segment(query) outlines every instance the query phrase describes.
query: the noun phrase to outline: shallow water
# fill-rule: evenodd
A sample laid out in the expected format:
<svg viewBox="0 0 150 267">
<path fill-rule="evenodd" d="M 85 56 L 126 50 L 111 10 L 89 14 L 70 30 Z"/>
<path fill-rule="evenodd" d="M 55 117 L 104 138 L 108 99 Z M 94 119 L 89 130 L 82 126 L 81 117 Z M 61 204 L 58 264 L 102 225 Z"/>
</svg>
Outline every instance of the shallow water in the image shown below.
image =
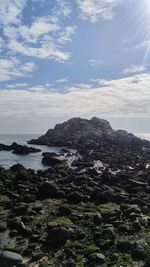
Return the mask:
<svg viewBox="0 0 150 267">
<path fill-rule="evenodd" d="M 43 169 L 47 169 L 47 167 L 42 165 L 41 160 L 42 162 L 42 153 L 45 152 L 54 152 L 58 153 L 61 149 L 61 147 L 49 147 L 45 146 L 29 145 L 30 146 L 35 147 L 41 149 L 41 152 L 37 153 L 32 153 L 28 155 L 20 155 L 12 154 L 12 152 L 10 151 L 0 151 L 0 166 L 1 166 L 7 169 L 14 165 L 15 164 L 19 163 L 23 165 L 28 168 L 31 168 L 36 170 Z M 38 138 L 40 136 L 38 135 L 0 135 L 0 143 L 11 145 L 13 142 L 17 142 L 19 144 L 23 145 L 27 145 L 27 141 L 28 141 L 34 138 Z"/>
</svg>

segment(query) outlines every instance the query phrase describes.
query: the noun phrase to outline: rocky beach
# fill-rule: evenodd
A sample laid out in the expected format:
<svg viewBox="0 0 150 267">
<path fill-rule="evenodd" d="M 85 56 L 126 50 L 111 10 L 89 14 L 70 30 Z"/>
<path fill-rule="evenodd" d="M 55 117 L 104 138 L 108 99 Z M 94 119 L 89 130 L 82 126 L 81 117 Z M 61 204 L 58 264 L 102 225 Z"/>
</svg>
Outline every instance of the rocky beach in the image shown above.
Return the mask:
<svg viewBox="0 0 150 267">
<path fill-rule="evenodd" d="M 0 267 L 101 267 L 150 267 L 150 142 L 139 138 L 125 131 L 112 129 L 108 121 L 94 117 L 90 120 L 75 118 L 61 124 L 57 124 L 54 129 L 48 130 L 46 134 L 36 139 L 29 140 L 29 146 L 21 145 L 14 143 L 10 145 L 0 144 L 0 150 L 27 156 L 31 153 L 40 153 L 40 149 L 33 147 L 33 145 L 42 145 L 50 147 L 63 147 L 59 152 L 43 152 L 42 157 L 42 165 L 47 166 L 45 170 L 28 169 L 18 163 L 7 169 L 0 167 Z"/>
</svg>

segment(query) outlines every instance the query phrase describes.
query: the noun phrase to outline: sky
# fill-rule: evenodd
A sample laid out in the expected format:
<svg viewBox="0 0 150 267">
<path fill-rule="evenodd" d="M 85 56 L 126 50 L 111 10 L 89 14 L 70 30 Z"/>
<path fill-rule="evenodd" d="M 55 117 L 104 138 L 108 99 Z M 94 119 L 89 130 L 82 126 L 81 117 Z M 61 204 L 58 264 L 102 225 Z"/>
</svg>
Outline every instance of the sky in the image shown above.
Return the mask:
<svg viewBox="0 0 150 267">
<path fill-rule="evenodd" d="M 150 0 L 24 0 L 0 0 L 0 133 L 43 133 L 56 124 L 74 117 L 90 118 L 94 116 L 109 120 L 114 129 L 124 129 L 136 133 L 150 133 Z"/>
</svg>

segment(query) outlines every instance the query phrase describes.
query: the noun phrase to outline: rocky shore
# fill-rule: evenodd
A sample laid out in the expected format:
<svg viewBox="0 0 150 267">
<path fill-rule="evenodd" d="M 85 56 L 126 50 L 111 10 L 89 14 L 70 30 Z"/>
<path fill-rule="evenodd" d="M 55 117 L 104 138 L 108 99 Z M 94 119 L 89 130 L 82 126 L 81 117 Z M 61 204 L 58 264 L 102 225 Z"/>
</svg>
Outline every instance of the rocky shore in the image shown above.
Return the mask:
<svg viewBox="0 0 150 267">
<path fill-rule="evenodd" d="M 7 267 L 100 267 L 145 267 L 150 267 L 150 150 L 148 141 L 143 141 L 133 135 L 126 133 L 117 133 L 109 128 L 105 120 L 106 131 L 104 134 L 104 128 L 98 123 L 99 135 L 92 134 L 90 128 L 80 126 L 81 135 L 77 134 L 72 146 L 70 140 L 63 139 L 63 143 L 68 142 L 69 146 L 76 147 L 70 167 L 67 163 L 67 159 L 74 153 L 67 149 L 63 149 L 60 154 L 48 153 L 43 154 L 43 163 L 49 166 L 47 170 L 40 170 L 36 172 L 31 169 L 27 169 L 19 164 L 12 166 L 8 171 L 0 167 L 0 266 Z M 49 137 L 46 144 L 54 143 L 54 139 Z M 30 143 L 41 143 L 41 138 L 36 141 Z M 87 133 L 83 142 L 83 132 Z M 59 135 L 55 135 L 55 143 Z M 57 131 L 62 136 L 63 132 Z"/>
</svg>

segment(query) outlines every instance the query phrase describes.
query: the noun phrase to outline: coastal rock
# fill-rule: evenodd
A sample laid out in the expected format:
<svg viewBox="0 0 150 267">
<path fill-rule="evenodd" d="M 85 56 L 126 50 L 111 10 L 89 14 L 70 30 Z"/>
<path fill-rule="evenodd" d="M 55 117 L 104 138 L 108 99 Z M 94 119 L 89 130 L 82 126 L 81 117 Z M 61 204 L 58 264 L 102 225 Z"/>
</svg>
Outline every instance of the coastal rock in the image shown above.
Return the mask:
<svg viewBox="0 0 150 267">
<path fill-rule="evenodd" d="M 66 165 L 65 164 L 65 162 L 57 158 L 52 157 L 52 156 L 47 155 L 45 156 L 44 156 L 42 160 L 42 164 L 49 166 Z"/>
<path fill-rule="evenodd" d="M 21 155 L 27 155 L 31 153 L 36 153 L 41 152 L 41 150 L 33 147 L 29 147 L 24 145 L 25 146 L 20 145 L 16 143 L 14 143 L 11 145 L 11 149 L 14 151 L 11 153 Z"/>
<path fill-rule="evenodd" d="M 23 155 L 27 155 L 31 153 L 36 153 L 41 152 L 41 150 L 33 147 L 29 147 L 25 145 L 20 145 L 14 142 L 15 143 L 13 143 L 10 145 L 0 144 L 0 151 L 12 151 L 13 154 Z"/>
<path fill-rule="evenodd" d="M 63 227 L 59 227 L 61 228 L 54 228 L 50 229 L 47 237 L 46 243 L 53 247 L 58 247 L 64 245 L 67 241 L 69 237 L 68 231 Z"/>
<path fill-rule="evenodd" d="M 8 251 L 3 251 L 0 255 L 0 266 L 3 266 L 12 267 L 22 262 L 22 256 L 20 254 Z"/>
<path fill-rule="evenodd" d="M 55 146 L 62 146 L 75 147 L 77 148 L 85 146 L 92 147 L 96 147 L 101 144 L 110 144 L 122 146 L 127 147 L 125 146 L 132 147 L 142 147 L 140 146 L 150 147 L 150 141 L 142 140 L 134 135 L 122 130 L 118 130 L 116 131 L 112 129 L 108 121 L 94 117 L 90 120 L 79 118 L 73 118 L 61 124 L 57 124 L 54 129 L 49 129 L 46 134 L 36 139 L 31 140 L 27 143 L 32 144 Z"/>
<path fill-rule="evenodd" d="M 46 182 L 46 183 L 41 184 L 38 189 L 38 195 L 43 198 L 50 197 L 48 198 L 55 197 L 57 196 L 58 188 L 56 185 L 56 184 L 50 182 Z"/>
<path fill-rule="evenodd" d="M 73 192 L 67 196 L 67 198 L 68 202 L 73 204 L 77 204 L 82 202 L 84 198 L 83 195 L 77 192 Z"/>
</svg>

